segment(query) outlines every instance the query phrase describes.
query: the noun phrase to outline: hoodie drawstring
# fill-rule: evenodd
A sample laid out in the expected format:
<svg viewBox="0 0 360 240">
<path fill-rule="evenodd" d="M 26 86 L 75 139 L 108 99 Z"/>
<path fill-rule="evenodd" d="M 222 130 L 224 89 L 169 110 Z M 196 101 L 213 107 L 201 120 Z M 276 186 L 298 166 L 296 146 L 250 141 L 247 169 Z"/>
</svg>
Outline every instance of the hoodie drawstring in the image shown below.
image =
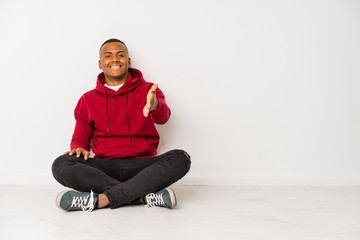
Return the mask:
<svg viewBox="0 0 360 240">
<path fill-rule="evenodd" d="M 107 93 L 106 88 L 104 85 L 105 91 L 105 101 L 106 117 L 106 123 L 107 133 L 109 134 L 110 132 L 109 127 L 109 123 L 108 110 L 107 97 Z"/>
<path fill-rule="evenodd" d="M 126 94 L 125 99 L 126 97 L 125 104 L 126 120 L 128 136 L 129 145 L 131 145 L 130 128 L 130 124 L 128 114 L 127 108 L 128 102 L 128 92 L 126 92 Z M 108 109 L 108 102 L 107 104 L 108 97 L 106 89 L 106 88 L 104 85 L 105 91 L 105 100 L 106 118 L 106 123 L 107 133 L 110 134 L 109 124 Z"/>
<path fill-rule="evenodd" d="M 125 107 L 126 115 L 127 125 L 128 135 L 129 145 L 131 145 L 130 130 L 130 125 L 129 121 L 127 108 L 128 98 L 128 92 L 126 92 L 126 98 Z"/>
</svg>

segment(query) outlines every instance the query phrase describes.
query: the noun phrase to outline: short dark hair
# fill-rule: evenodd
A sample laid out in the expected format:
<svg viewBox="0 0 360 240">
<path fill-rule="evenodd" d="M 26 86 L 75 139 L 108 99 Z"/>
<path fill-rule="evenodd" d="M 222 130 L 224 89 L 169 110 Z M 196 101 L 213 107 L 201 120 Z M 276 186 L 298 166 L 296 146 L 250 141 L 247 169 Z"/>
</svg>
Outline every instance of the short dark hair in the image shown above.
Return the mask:
<svg viewBox="0 0 360 240">
<path fill-rule="evenodd" d="M 122 41 L 118 39 L 114 38 L 112 38 L 107 40 L 101 45 L 100 49 L 101 51 L 101 49 L 105 44 L 113 42 L 118 42 L 122 44 L 127 48 L 126 44 Z"/>
</svg>

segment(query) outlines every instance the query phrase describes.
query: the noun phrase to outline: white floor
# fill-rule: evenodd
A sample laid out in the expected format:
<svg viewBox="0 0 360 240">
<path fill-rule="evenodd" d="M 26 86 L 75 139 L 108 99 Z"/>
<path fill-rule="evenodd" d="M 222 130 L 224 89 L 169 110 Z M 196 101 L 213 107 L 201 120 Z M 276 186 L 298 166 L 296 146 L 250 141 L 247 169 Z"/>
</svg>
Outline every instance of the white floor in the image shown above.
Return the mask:
<svg viewBox="0 0 360 240">
<path fill-rule="evenodd" d="M 360 240 L 360 187 L 233 187 L 199 186 L 173 186 L 178 198 L 178 208 L 171 210 L 157 207 L 151 208 L 145 208 L 141 206 L 128 206 L 113 210 L 109 209 L 96 210 L 90 213 L 78 212 L 66 212 L 58 209 L 55 205 L 55 199 L 58 192 L 64 189 L 60 186 L 8 185 L 0 185 L 0 239 L 60 239 L 64 240 L 81 239 L 124 239 L 128 240 L 139 239 L 214 239 L 219 240 L 234 239 L 255 240 L 259 239 L 274 240 L 322 239 L 341 240 Z"/>
</svg>

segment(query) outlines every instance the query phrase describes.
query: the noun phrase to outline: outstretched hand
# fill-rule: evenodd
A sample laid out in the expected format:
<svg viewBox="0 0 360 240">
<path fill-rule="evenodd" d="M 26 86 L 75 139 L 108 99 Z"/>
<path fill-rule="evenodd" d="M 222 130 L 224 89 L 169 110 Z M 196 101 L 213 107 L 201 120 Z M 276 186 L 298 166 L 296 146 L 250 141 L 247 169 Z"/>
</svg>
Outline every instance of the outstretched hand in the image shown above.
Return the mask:
<svg viewBox="0 0 360 240">
<path fill-rule="evenodd" d="M 143 110 L 143 113 L 145 117 L 148 117 L 149 113 L 152 111 L 156 110 L 158 106 L 158 99 L 156 97 L 156 89 L 158 88 L 158 84 L 154 84 L 149 91 L 147 95 L 147 101 L 145 106 Z"/>
<path fill-rule="evenodd" d="M 82 148 L 77 148 L 75 149 L 74 149 L 70 151 L 65 152 L 64 155 L 70 155 L 70 156 L 74 154 L 75 153 L 76 153 L 76 157 L 79 158 L 81 154 L 82 155 L 83 155 L 85 160 L 88 160 L 88 158 L 90 154 L 90 152 Z"/>
</svg>

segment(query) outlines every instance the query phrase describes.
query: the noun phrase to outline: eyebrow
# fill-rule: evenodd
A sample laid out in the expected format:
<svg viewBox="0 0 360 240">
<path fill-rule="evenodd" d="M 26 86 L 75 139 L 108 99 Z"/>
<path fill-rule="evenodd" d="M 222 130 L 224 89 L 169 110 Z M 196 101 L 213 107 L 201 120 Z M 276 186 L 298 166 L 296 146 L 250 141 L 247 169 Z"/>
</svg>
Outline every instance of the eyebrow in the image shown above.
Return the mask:
<svg viewBox="0 0 360 240">
<path fill-rule="evenodd" d="M 104 54 L 112 54 L 112 52 L 104 52 Z M 119 51 L 115 53 L 121 53 L 121 52 L 125 53 L 125 51 Z"/>
</svg>

